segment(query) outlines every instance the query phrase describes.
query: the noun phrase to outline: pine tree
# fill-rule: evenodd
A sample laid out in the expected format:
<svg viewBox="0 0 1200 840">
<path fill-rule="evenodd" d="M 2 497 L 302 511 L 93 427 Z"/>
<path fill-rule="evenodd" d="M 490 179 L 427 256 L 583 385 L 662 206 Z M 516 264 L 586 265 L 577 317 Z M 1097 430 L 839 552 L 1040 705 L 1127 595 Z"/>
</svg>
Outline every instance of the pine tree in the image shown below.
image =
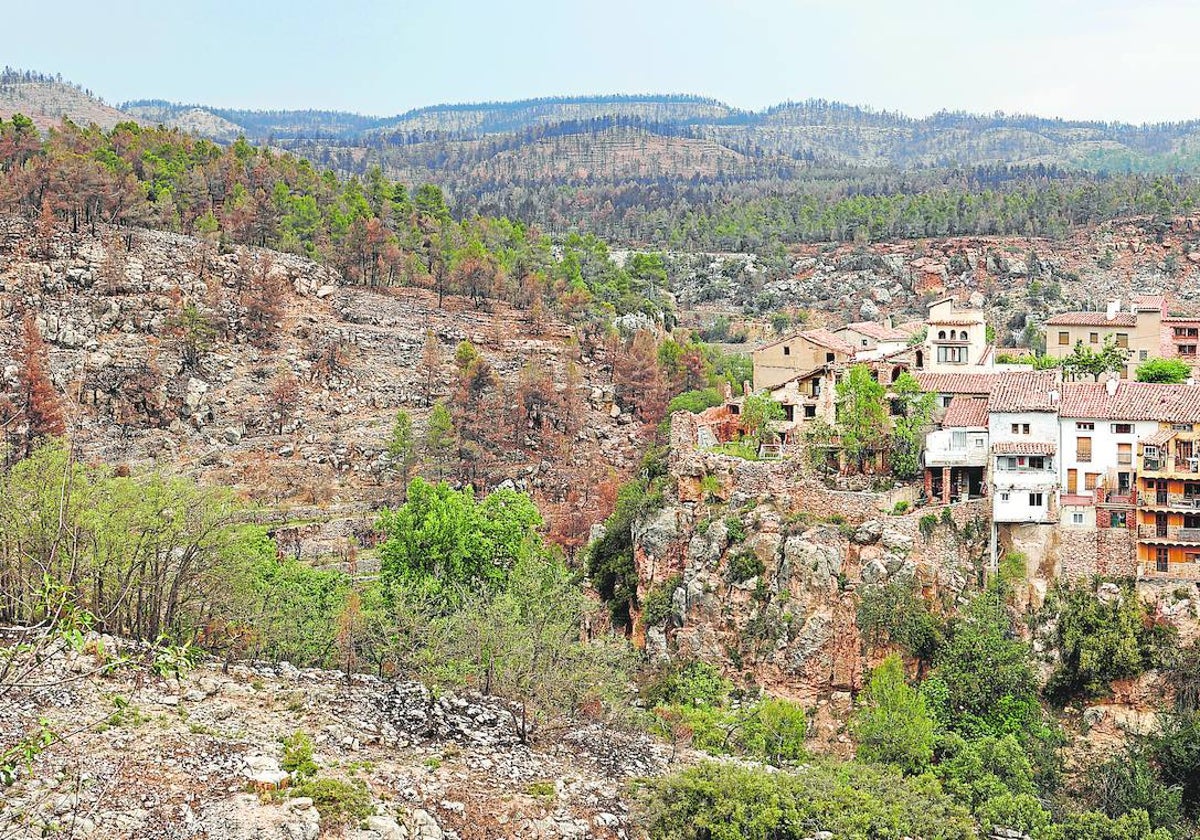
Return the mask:
<svg viewBox="0 0 1200 840">
<path fill-rule="evenodd" d="M 66 432 L 59 395 L 48 374 L 47 349 L 31 312 L 25 316 L 22 329 L 23 343 L 17 354 L 19 393 L 21 412 L 27 428 L 23 450 L 28 453 L 38 439 L 50 436 L 61 436 Z"/>
</svg>

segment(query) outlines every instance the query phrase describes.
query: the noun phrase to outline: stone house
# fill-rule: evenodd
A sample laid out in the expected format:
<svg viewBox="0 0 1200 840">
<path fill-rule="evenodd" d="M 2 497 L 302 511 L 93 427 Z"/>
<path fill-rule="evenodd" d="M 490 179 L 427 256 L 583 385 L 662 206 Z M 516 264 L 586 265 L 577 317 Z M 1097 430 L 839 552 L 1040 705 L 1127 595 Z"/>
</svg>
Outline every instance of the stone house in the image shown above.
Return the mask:
<svg viewBox="0 0 1200 840">
<path fill-rule="evenodd" d="M 1123 311 L 1119 300 L 1109 301 L 1105 311 L 1079 311 L 1065 312 L 1048 318 L 1043 329 L 1047 355 L 1059 359 L 1070 356 L 1079 344 L 1098 352 L 1111 337 L 1116 346 L 1129 351 L 1127 363 L 1119 378 L 1130 379 L 1138 363 L 1153 357 L 1195 357 L 1200 320 L 1168 317 L 1166 297 L 1155 295 L 1134 297 L 1127 311 Z"/>
<path fill-rule="evenodd" d="M 826 365 L 845 365 L 853 360 L 856 348 L 843 338 L 826 329 L 810 329 L 789 335 L 752 350 L 753 370 L 753 389 L 759 391 L 775 387 L 799 375 Z"/>
</svg>

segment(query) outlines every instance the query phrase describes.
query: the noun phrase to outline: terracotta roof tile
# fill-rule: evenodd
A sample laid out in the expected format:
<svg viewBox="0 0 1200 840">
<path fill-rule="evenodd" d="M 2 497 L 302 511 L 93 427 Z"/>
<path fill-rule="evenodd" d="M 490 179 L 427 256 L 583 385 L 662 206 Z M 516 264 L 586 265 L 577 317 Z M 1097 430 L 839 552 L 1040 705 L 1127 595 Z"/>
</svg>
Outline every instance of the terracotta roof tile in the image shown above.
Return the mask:
<svg viewBox="0 0 1200 840">
<path fill-rule="evenodd" d="M 877 340 L 889 342 L 900 341 L 907 341 L 911 334 L 877 322 L 866 321 L 850 323 L 838 330 L 839 334 L 843 330 L 850 330 Z"/>
<path fill-rule="evenodd" d="M 1135 326 L 1137 320 L 1134 314 L 1126 312 L 1117 312 L 1112 319 L 1106 318 L 1106 312 L 1092 311 L 1070 312 L 1061 313 L 1050 318 L 1045 322 L 1047 326 L 1115 326 L 1131 327 Z"/>
<path fill-rule="evenodd" d="M 1060 497 L 1060 504 L 1064 506 L 1089 506 L 1094 504 L 1094 496 L 1085 494 L 1073 494 L 1063 493 Z"/>
<path fill-rule="evenodd" d="M 1177 431 L 1170 428 L 1165 428 L 1158 431 L 1153 434 L 1141 439 L 1141 443 L 1145 445 L 1163 446 L 1176 436 Z"/>
<path fill-rule="evenodd" d="M 1020 442 L 999 442 L 994 444 L 992 448 L 995 454 L 1014 455 L 1054 455 L 1057 449 L 1056 444 L 1051 442 L 1019 441 Z"/>
<path fill-rule="evenodd" d="M 856 348 L 844 339 L 827 329 L 820 328 L 803 331 L 797 335 L 802 338 L 831 350 L 852 354 L 856 352 Z"/>
<path fill-rule="evenodd" d="M 1104 384 L 1092 383 L 1063 383 L 1060 415 L 1068 417 L 1120 420 L 1148 420 L 1177 423 L 1200 423 L 1200 385 L 1143 383 L 1121 381 L 1114 394 L 1109 395 Z"/>
<path fill-rule="evenodd" d="M 999 375 L 998 373 L 947 373 L 918 371 L 914 374 L 922 390 L 928 392 L 948 394 L 962 394 L 985 395 L 990 393 Z"/>
<path fill-rule="evenodd" d="M 942 421 L 943 428 L 986 428 L 988 424 L 988 407 L 986 399 L 964 395 L 956 395 L 951 402 Z"/>
<path fill-rule="evenodd" d="M 989 412 L 1052 411 L 1058 411 L 1058 403 L 1055 398 L 1062 388 L 1058 370 L 1051 371 L 1029 371 L 1011 372 L 999 374 L 996 382 L 989 396 Z"/>
</svg>

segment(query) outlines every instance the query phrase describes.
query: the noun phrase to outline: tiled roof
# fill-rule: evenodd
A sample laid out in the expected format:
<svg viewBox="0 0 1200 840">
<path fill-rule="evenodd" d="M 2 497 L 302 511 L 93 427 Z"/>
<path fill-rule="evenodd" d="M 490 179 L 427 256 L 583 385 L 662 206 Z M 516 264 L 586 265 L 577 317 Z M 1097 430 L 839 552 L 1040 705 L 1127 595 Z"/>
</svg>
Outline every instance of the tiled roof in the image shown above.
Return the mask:
<svg viewBox="0 0 1200 840">
<path fill-rule="evenodd" d="M 990 393 L 999 375 L 998 373 L 942 373 L 917 371 L 915 376 L 922 390 L 926 392 L 949 394 L 964 394 L 985 395 Z"/>
<path fill-rule="evenodd" d="M 753 352 L 758 352 L 795 339 L 804 339 L 823 347 L 840 352 L 852 354 L 857 350 L 852 345 L 829 330 L 822 328 L 815 328 L 808 330 L 797 332 L 780 338 L 756 348 Z"/>
<path fill-rule="evenodd" d="M 907 341 L 911 334 L 877 322 L 864 321 L 851 323 L 837 331 L 850 330 L 869 337 L 879 341 Z"/>
<path fill-rule="evenodd" d="M 1035 442 L 1016 441 L 1012 442 L 998 442 L 992 446 L 994 454 L 1013 455 L 1055 455 L 1057 447 L 1055 443 L 1047 442 Z"/>
<path fill-rule="evenodd" d="M 804 380 L 826 371 L 829 365 L 823 365 L 808 371 L 797 374 L 767 389 L 770 393 L 774 393 L 785 388 L 790 384 Z"/>
<path fill-rule="evenodd" d="M 1106 312 L 1092 311 L 1070 312 L 1061 313 L 1050 318 L 1045 322 L 1047 326 L 1117 326 L 1132 327 L 1136 325 L 1136 315 L 1126 312 L 1117 312 L 1112 319 L 1106 318 Z"/>
<path fill-rule="evenodd" d="M 855 347 L 829 330 L 822 328 L 816 328 L 800 332 L 798 336 L 813 343 L 831 350 L 852 354 L 856 352 Z"/>
<path fill-rule="evenodd" d="M 1132 298 L 1133 307 L 1138 310 L 1150 311 L 1155 310 L 1161 311 L 1165 300 L 1163 295 L 1134 295 Z"/>
<path fill-rule="evenodd" d="M 1183 325 L 1195 325 L 1200 322 L 1200 315 L 1183 315 L 1179 316 L 1172 316 L 1163 318 L 1161 323 L 1170 325 L 1174 324 Z"/>
<path fill-rule="evenodd" d="M 928 322 L 929 326 L 976 326 L 984 322 L 982 318 L 971 318 L 959 316 L 951 316 L 942 318 L 930 318 Z"/>
<path fill-rule="evenodd" d="M 1130 382 L 1123 381 L 1117 384 L 1115 394 L 1109 395 L 1105 385 L 1096 383 L 1063 383 L 1060 416 L 1078 418 L 1092 418 L 1118 420 L 1149 420 L 1178 423 L 1200 423 L 1200 386 L 1195 385 Z"/>
<path fill-rule="evenodd" d="M 1057 397 L 1062 387 L 1058 370 L 1051 371 L 1027 371 L 1003 373 L 999 375 L 989 396 L 989 412 L 1052 411 L 1058 411 Z"/>
<path fill-rule="evenodd" d="M 988 424 L 988 409 L 987 400 L 983 398 L 964 395 L 957 395 L 951 400 L 941 424 L 945 428 L 986 428 Z"/>
<path fill-rule="evenodd" d="M 1170 428 L 1165 428 L 1159 430 L 1153 434 L 1141 439 L 1141 443 L 1147 445 L 1163 446 L 1176 436 L 1177 431 Z"/>
<path fill-rule="evenodd" d="M 1064 506 L 1089 506 L 1093 504 L 1095 500 L 1093 495 L 1085 494 L 1073 494 L 1063 493 L 1060 497 L 1060 504 Z"/>
</svg>

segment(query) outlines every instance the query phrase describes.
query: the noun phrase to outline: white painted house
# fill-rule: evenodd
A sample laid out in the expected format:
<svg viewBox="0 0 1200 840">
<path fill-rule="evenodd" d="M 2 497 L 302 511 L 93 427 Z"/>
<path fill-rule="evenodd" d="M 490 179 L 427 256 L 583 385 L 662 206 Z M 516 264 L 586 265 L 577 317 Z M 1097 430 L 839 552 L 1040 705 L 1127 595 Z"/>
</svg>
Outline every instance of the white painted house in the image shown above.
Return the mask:
<svg viewBox="0 0 1200 840">
<path fill-rule="evenodd" d="M 1064 383 L 1059 411 L 1060 435 L 1059 479 L 1062 487 L 1067 494 L 1091 495 L 1098 486 L 1115 493 L 1127 496 L 1135 486 L 1137 441 L 1158 432 L 1159 425 L 1152 401 L 1160 386 L 1111 379 L 1103 383 Z"/>
<path fill-rule="evenodd" d="M 1052 523 L 1058 520 L 1059 475 L 1058 471 L 1059 407 L 1062 398 L 1057 371 L 1001 374 L 989 398 L 988 432 L 992 458 L 990 474 L 993 502 L 993 520 L 997 523 Z"/>
</svg>

